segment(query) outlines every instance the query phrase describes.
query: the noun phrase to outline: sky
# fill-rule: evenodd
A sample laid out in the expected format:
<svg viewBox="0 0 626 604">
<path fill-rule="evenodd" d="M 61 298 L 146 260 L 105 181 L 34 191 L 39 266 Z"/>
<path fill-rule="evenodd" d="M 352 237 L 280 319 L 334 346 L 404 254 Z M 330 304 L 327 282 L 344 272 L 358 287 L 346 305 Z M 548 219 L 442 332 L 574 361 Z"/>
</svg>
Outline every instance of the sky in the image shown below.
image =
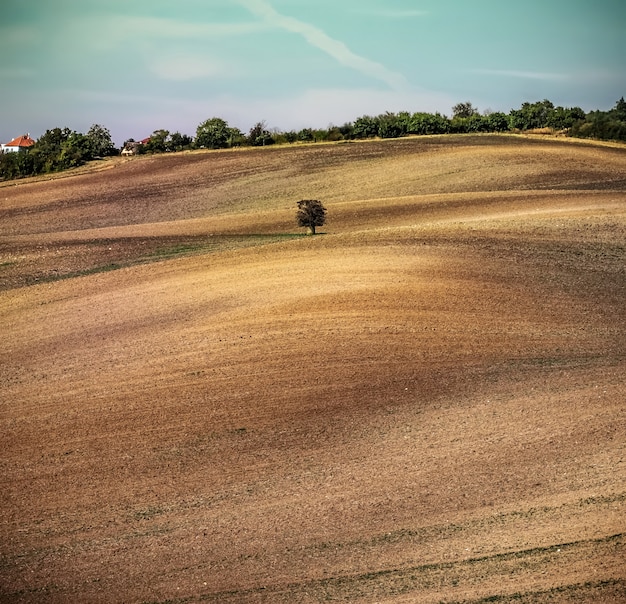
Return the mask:
<svg viewBox="0 0 626 604">
<path fill-rule="evenodd" d="M 0 143 L 29 132 L 35 139 L 50 128 L 67 127 L 85 134 L 93 123 L 107 127 L 118 147 L 128 138 L 142 139 L 159 128 L 194 136 L 199 123 L 217 116 L 246 133 L 257 121 L 282 131 L 327 127 L 353 121 L 359 116 L 401 111 L 451 114 L 454 104 L 469 101 L 481 111 L 511 111 L 523 103 L 550 99 L 555 105 L 608 110 L 626 93 L 626 2 L 619 0 L 0 0 Z"/>
</svg>

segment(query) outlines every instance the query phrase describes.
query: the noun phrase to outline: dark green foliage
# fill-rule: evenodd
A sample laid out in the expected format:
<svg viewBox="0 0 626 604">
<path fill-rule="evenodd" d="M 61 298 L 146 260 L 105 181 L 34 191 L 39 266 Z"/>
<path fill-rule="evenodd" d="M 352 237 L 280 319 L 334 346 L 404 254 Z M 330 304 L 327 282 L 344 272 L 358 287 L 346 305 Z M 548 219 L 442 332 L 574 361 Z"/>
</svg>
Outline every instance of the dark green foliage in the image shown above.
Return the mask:
<svg viewBox="0 0 626 604">
<path fill-rule="evenodd" d="M 357 139 L 373 138 L 379 135 L 379 118 L 365 115 L 367 116 L 362 116 L 356 119 L 353 126 L 353 137 Z"/>
<path fill-rule="evenodd" d="M 298 133 L 294 131 L 289 131 L 281 134 L 282 139 L 284 139 L 284 142 L 289 143 L 293 143 L 297 141 L 299 137 Z M 282 142 L 281 140 L 277 140 L 277 142 Z"/>
<path fill-rule="evenodd" d="M 489 125 L 489 130 L 493 132 L 503 132 L 509 130 L 509 123 L 507 115 L 501 112 L 493 112 L 495 113 L 490 113 L 485 116 L 486 120 Z"/>
<path fill-rule="evenodd" d="M 275 143 L 271 133 L 266 128 L 265 122 L 262 121 L 255 124 L 250 130 L 247 139 L 248 144 L 255 146 L 267 146 Z"/>
<path fill-rule="evenodd" d="M 230 148 L 242 146 L 246 144 L 246 138 L 244 134 L 237 128 L 229 127 L 228 134 L 228 147 Z"/>
<path fill-rule="evenodd" d="M 90 153 L 93 158 L 100 157 L 105 157 L 115 155 L 117 151 L 112 141 L 109 130 L 98 124 L 93 124 L 86 135 Z"/>
<path fill-rule="evenodd" d="M 585 114 L 583 110 L 578 107 L 571 108 L 555 107 L 552 102 L 545 100 L 544 101 L 533 103 L 524 103 L 520 109 L 516 110 L 511 110 L 509 117 L 509 122 L 512 129 L 526 130 L 546 128 L 550 128 L 556 130 L 566 130 L 571 128 L 579 122 L 585 120 Z"/>
<path fill-rule="evenodd" d="M 626 122 L 626 102 L 623 96 L 617 102 L 615 106 L 609 113 L 611 118 L 616 121 Z"/>
<path fill-rule="evenodd" d="M 614 119 L 612 112 L 595 111 L 588 114 L 585 121 L 576 123 L 569 133 L 573 136 L 583 138 L 592 138 L 596 139 L 626 141 L 626 121 Z"/>
<path fill-rule="evenodd" d="M 525 102 L 519 110 L 511 110 L 510 115 L 510 123 L 512 128 L 522 130 L 538 129 L 548 127 L 548 123 L 554 112 L 554 104 L 547 99 L 541 102 L 531 103 Z"/>
<path fill-rule="evenodd" d="M 556 130 L 566 130 L 571 128 L 576 124 L 585 120 L 586 114 L 580 107 L 568 108 L 558 106 L 547 116 L 547 126 Z"/>
<path fill-rule="evenodd" d="M 626 103 L 623 97 L 616 104 L 614 108 L 607 112 L 596 111 L 588 113 L 584 122 L 577 122 L 572 129 L 571 135 L 586 138 L 596 138 L 600 139 L 626 141 Z"/>
<path fill-rule="evenodd" d="M 316 227 L 324 225 L 326 220 L 326 209 L 319 200 L 301 200 L 297 202 L 298 209 L 296 214 L 296 218 L 298 226 L 308 228 L 310 232 L 314 235 L 316 231 Z"/>
<path fill-rule="evenodd" d="M 397 115 L 388 112 L 378 117 L 378 136 L 382 138 L 396 138 L 407 135 L 407 125 L 408 119 L 406 119 L 406 114 Z"/>
<path fill-rule="evenodd" d="M 315 139 L 313 131 L 311 128 L 304 128 L 297 133 L 297 140 L 304 142 L 313 142 Z"/>
<path fill-rule="evenodd" d="M 171 136 L 168 142 L 168 150 L 170 151 L 177 152 L 190 149 L 193 143 L 193 140 L 190 136 L 182 134 L 179 132 L 174 132 Z"/>
<path fill-rule="evenodd" d="M 47 130 L 28 151 L 0 154 L 0 179 L 12 179 L 60 171 L 79 166 L 96 158 L 116 154 L 116 150 L 112 143 L 108 130 L 98 125 L 93 125 L 87 135 L 73 131 L 68 128 L 56 128 Z"/>
<path fill-rule="evenodd" d="M 69 140 L 73 132 L 67 128 L 55 128 L 46 131 L 33 146 L 28 153 L 32 157 L 36 173 L 48 173 L 63 169 L 61 158 L 64 146 Z"/>
<path fill-rule="evenodd" d="M 452 119 L 450 123 L 450 132 L 457 133 L 467 133 L 488 132 L 492 131 L 491 125 L 488 116 L 483 116 L 477 113 L 476 113 L 468 117 L 459 117 L 457 116 Z"/>
<path fill-rule="evenodd" d="M 232 130 L 226 121 L 220 118 L 215 117 L 205 121 L 198 126 L 196 132 L 195 145 L 197 148 L 218 149 L 228 147 L 233 134 Z"/>
<path fill-rule="evenodd" d="M 452 108 L 453 112 L 453 118 L 469 118 L 479 114 L 478 109 L 474 108 L 471 102 L 467 101 L 468 102 L 462 102 L 457 104 Z"/>
<path fill-rule="evenodd" d="M 408 133 L 411 134 L 422 135 L 443 134 L 450 131 L 450 121 L 445 117 L 438 113 L 434 114 L 424 113 L 416 113 L 411 116 L 408 125 Z"/>
<path fill-rule="evenodd" d="M 89 139 L 84 135 L 66 128 L 55 128 L 46 131 L 27 153 L 31 161 L 31 174 L 51 173 L 82 165 L 87 161 L 93 158 Z"/>
<path fill-rule="evenodd" d="M 342 138 L 346 140 L 354 138 L 354 127 L 352 123 L 348 122 L 337 128 L 342 136 Z"/>
<path fill-rule="evenodd" d="M 324 140 L 331 142 L 339 141 L 344 139 L 343 135 L 340 128 L 335 126 L 330 126 L 325 132 L 325 136 Z"/>
<path fill-rule="evenodd" d="M 9 152 L 0 154 L 0 177 L 7 180 L 21 177 L 34 175 L 33 157 L 28 153 L 18 153 Z"/>
<path fill-rule="evenodd" d="M 169 131 L 161 129 L 153 132 L 148 141 L 143 147 L 144 151 L 148 153 L 164 153 L 168 151 L 168 145 Z"/>
</svg>

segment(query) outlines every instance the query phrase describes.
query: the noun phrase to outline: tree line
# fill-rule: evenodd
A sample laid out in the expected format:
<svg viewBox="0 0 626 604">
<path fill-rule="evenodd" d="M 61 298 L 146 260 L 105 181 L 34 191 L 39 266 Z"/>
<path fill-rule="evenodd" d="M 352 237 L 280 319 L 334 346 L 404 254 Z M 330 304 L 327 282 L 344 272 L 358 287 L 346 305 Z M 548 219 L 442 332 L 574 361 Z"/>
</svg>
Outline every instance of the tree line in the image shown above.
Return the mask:
<svg viewBox="0 0 626 604">
<path fill-rule="evenodd" d="M 325 129 L 304 128 L 298 131 L 269 130 L 264 122 L 258 122 L 245 134 L 219 117 L 213 117 L 198 125 L 195 137 L 162 129 L 156 131 L 140 145 L 130 138 L 123 146 L 133 145 L 136 153 L 160 153 L 199 149 L 220 149 L 244 146 L 261 146 L 302 142 L 345 141 L 373 138 L 395 138 L 412 135 L 425 135 L 459 133 L 522 132 L 545 129 L 575 137 L 609 140 L 626 141 L 626 101 L 622 97 L 611 110 L 585 113 L 581 108 L 556 106 L 548 100 L 531 103 L 526 102 L 518 109 L 512 109 L 509 113 L 485 111 L 481 113 L 471 102 L 463 102 L 453 106 L 451 118 L 439 113 L 411 112 L 386 113 L 375 116 L 364 115 L 341 126 L 330 126 Z M 0 153 L 0 179 L 11 179 L 59 171 L 78 166 L 94 159 L 118 154 L 120 150 L 113 144 L 109 130 L 95 123 L 85 135 L 66 128 L 47 130 L 26 153 Z"/>
<path fill-rule="evenodd" d="M 5 180 L 61 171 L 82 165 L 88 161 L 117 154 L 118 151 L 112 141 L 110 133 L 105 127 L 95 124 L 89 130 L 86 134 L 79 133 L 68 128 L 54 128 L 45 132 L 27 152 L 5 152 L 0 155 L 0 178 Z"/>
</svg>

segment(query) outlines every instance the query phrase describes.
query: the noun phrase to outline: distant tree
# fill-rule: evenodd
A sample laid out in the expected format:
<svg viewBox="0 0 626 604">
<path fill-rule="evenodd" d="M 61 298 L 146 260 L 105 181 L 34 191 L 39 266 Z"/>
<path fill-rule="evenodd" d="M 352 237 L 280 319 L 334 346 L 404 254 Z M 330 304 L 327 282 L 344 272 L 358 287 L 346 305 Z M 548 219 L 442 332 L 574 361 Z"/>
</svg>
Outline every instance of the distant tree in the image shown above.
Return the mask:
<svg viewBox="0 0 626 604">
<path fill-rule="evenodd" d="M 255 124 L 250 130 L 247 139 L 248 144 L 255 146 L 266 146 L 276 143 L 272 135 L 266 127 L 266 124 L 263 120 Z"/>
<path fill-rule="evenodd" d="M 353 125 L 352 132 L 353 137 L 357 139 L 373 138 L 378 136 L 379 128 L 379 118 L 366 115 L 356 119 Z"/>
<path fill-rule="evenodd" d="M 68 139 L 72 132 L 69 128 L 62 128 L 64 129 L 58 128 L 49 129 L 38 139 L 32 149 L 45 156 L 55 156 L 60 152 L 62 144 Z"/>
<path fill-rule="evenodd" d="M 344 140 L 348 140 L 354 138 L 354 127 L 351 122 L 347 122 L 338 128 Z"/>
<path fill-rule="evenodd" d="M 174 132 L 170 137 L 168 144 L 168 149 L 172 151 L 182 151 L 191 148 L 193 141 L 191 137 L 187 135 L 182 134 L 179 132 Z"/>
<path fill-rule="evenodd" d="M 308 228 L 312 235 L 315 235 L 316 231 L 316 227 L 323 226 L 326 220 L 326 209 L 319 200 L 301 200 L 297 202 L 298 209 L 296 216 L 298 226 Z"/>
<path fill-rule="evenodd" d="M 491 112 L 484 116 L 487 123 L 489 127 L 489 131 L 494 132 L 503 132 L 509 130 L 509 123 L 507 115 L 502 112 Z"/>
<path fill-rule="evenodd" d="M 56 170 L 62 170 L 79 166 L 90 160 L 94 157 L 90 141 L 87 136 L 77 132 L 72 132 L 68 138 L 61 146 L 61 151 L 58 157 Z"/>
<path fill-rule="evenodd" d="M 18 160 L 18 174 L 14 177 L 24 177 L 36 175 L 38 172 L 38 167 L 36 164 L 34 156 L 30 153 L 19 153 L 10 155 L 18 155 L 17 162 Z"/>
<path fill-rule="evenodd" d="M 237 128 L 233 127 L 229 127 L 228 136 L 228 147 L 238 147 L 244 145 L 246 141 L 245 135 Z"/>
<path fill-rule="evenodd" d="M 7 180 L 14 179 L 25 175 L 21 173 L 19 163 L 21 153 L 11 153 L 9 152 L 5 153 L 0 151 L 0 179 Z"/>
<path fill-rule="evenodd" d="M 622 106 L 622 98 L 611 111 L 593 111 L 588 113 L 585 120 L 576 122 L 569 131 L 568 134 L 575 137 L 626 141 L 626 120 L 617 119 L 622 109 L 626 110 L 626 106 Z"/>
<path fill-rule="evenodd" d="M 340 141 L 344 139 L 344 137 L 341 131 L 341 128 L 336 126 L 331 125 L 326 132 L 326 136 L 325 140 L 333 142 Z"/>
<path fill-rule="evenodd" d="M 611 117 L 617 121 L 626 122 L 626 102 L 623 96 L 616 103 L 615 107 L 609 112 Z"/>
<path fill-rule="evenodd" d="M 461 117 L 455 116 L 450 121 L 450 133 L 466 133 L 479 132 L 483 131 L 484 126 L 483 121 L 483 115 L 475 114 L 469 117 Z"/>
<path fill-rule="evenodd" d="M 585 112 L 580 107 L 568 108 L 558 106 L 547 115 L 547 126 L 556 130 L 566 130 L 572 127 L 575 123 L 584 121 L 586 116 Z"/>
<path fill-rule="evenodd" d="M 0 164 L 0 178 L 17 178 L 62 170 L 80 165 L 91 158 L 88 141 L 84 135 L 73 131 L 68 128 L 54 128 L 46 131 L 30 149 L 27 153 L 14 153 L 2 154 Z"/>
<path fill-rule="evenodd" d="M 293 131 L 289 131 L 281 133 L 281 141 L 283 141 L 287 143 L 293 143 L 297 141 L 298 139 L 298 133 L 292 130 Z"/>
<path fill-rule="evenodd" d="M 424 135 L 441 134 L 449 132 L 450 128 L 450 123 L 448 118 L 438 113 L 434 114 L 424 113 L 414 113 L 411 117 L 408 126 L 408 133 L 411 134 Z"/>
<path fill-rule="evenodd" d="M 88 144 L 84 135 L 76 133 L 68 128 L 54 128 L 46 131 L 32 147 L 29 153 L 32 157 L 32 169 L 34 174 L 55 172 L 79 165 L 89 158 Z"/>
<path fill-rule="evenodd" d="M 553 103 L 546 99 L 540 102 L 532 103 L 524 102 L 519 110 L 511 110 L 509 116 L 511 128 L 522 130 L 538 129 L 548 127 L 551 120 L 554 114 L 555 109 Z"/>
<path fill-rule="evenodd" d="M 168 130 L 160 129 L 153 132 L 148 141 L 144 146 L 144 150 L 149 153 L 164 153 L 168 151 L 168 144 L 169 134 L 170 134 Z"/>
<path fill-rule="evenodd" d="M 466 127 L 466 132 L 487 132 L 491 131 L 491 126 L 489 116 L 486 116 L 478 114 L 475 114 L 465 119 Z"/>
<path fill-rule="evenodd" d="M 304 128 L 297 133 L 297 137 L 299 141 L 306 142 L 311 142 L 315 140 L 313 130 L 310 128 Z"/>
<path fill-rule="evenodd" d="M 479 113 L 478 109 L 474 108 L 471 102 L 467 101 L 456 104 L 452 109 L 453 113 L 453 118 L 469 118 Z"/>
<path fill-rule="evenodd" d="M 378 117 L 378 136 L 382 138 L 398 138 L 407 134 L 408 120 L 405 114 L 397 115 L 394 113 L 388 112 L 379 116 Z"/>
<path fill-rule="evenodd" d="M 224 120 L 220 118 L 215 117 L 205 121 L 198 126 L 196 131 L 195 146 L 199 148 L 216 149 L 225 148 L 232 145 L 232 140 L 234 133 L 233 129 L 229 127 L 228 123 Z"/>
<path fill-rule="evenodd" d="M 108 129 L 98 124 L 94 124 L 90 128 L 86 135 L 90 153 L 92 158 L 109 156 L 115 154 L 116 150 L 111 138 L 111 135 Z"/>
</svg>

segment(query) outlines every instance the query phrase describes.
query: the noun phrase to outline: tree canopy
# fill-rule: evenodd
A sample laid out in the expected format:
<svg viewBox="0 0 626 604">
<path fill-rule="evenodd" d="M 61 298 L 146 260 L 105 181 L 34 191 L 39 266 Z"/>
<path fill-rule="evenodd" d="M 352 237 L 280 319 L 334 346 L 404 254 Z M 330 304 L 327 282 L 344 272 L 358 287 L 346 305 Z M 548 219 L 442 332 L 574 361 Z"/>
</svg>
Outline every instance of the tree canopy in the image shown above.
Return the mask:
<svg viewBox="0 0 626 604">
<path fill-rule="evenodd" d="M 308 228 L 311 234 L 316 234 L 316 227 L 323 226 L 326 220 L 326 209 L 319 200 L 306 199 L 308 200 L 301 200 L 297 202 L 298 209 L 296 215 L 298 226 Z"/>
<path fill-rule="evenodd" d="M 90 148 L 90 153 L 92 157 L 104 157 L 116 154 L 115 144 L 112 141 L 111 135 L 108 129 L 98 124 L 94 124 L 90 128 L 86 135 L 87 140 Z"/>
<path fill-rule="evenodd" d="M 214 117 L 205 121 L 198 126 L 196 132 L 195 146 L 199 148 L 218 149 L 227 147 L 230 134 L 230 129 L 226 121 L 218 117 Z"/>
<path fill-rule="evenodd" d="M 248 144 L 255 146 L 264 146 L 274 144 L 275 141 L 271 133 L 267 130 L 265 122 L 261 121 L 256 123 L 250 130 L 247 139 Z"/>
<path fill-rule="evenodd" d="M 467 101 L 456 104 L 452 109 L 453 113 L 453 118 L 469 118 L 475 115 L 479 115 L 479 111 L 473 106 L 471 102 Z"/>
</svg>

